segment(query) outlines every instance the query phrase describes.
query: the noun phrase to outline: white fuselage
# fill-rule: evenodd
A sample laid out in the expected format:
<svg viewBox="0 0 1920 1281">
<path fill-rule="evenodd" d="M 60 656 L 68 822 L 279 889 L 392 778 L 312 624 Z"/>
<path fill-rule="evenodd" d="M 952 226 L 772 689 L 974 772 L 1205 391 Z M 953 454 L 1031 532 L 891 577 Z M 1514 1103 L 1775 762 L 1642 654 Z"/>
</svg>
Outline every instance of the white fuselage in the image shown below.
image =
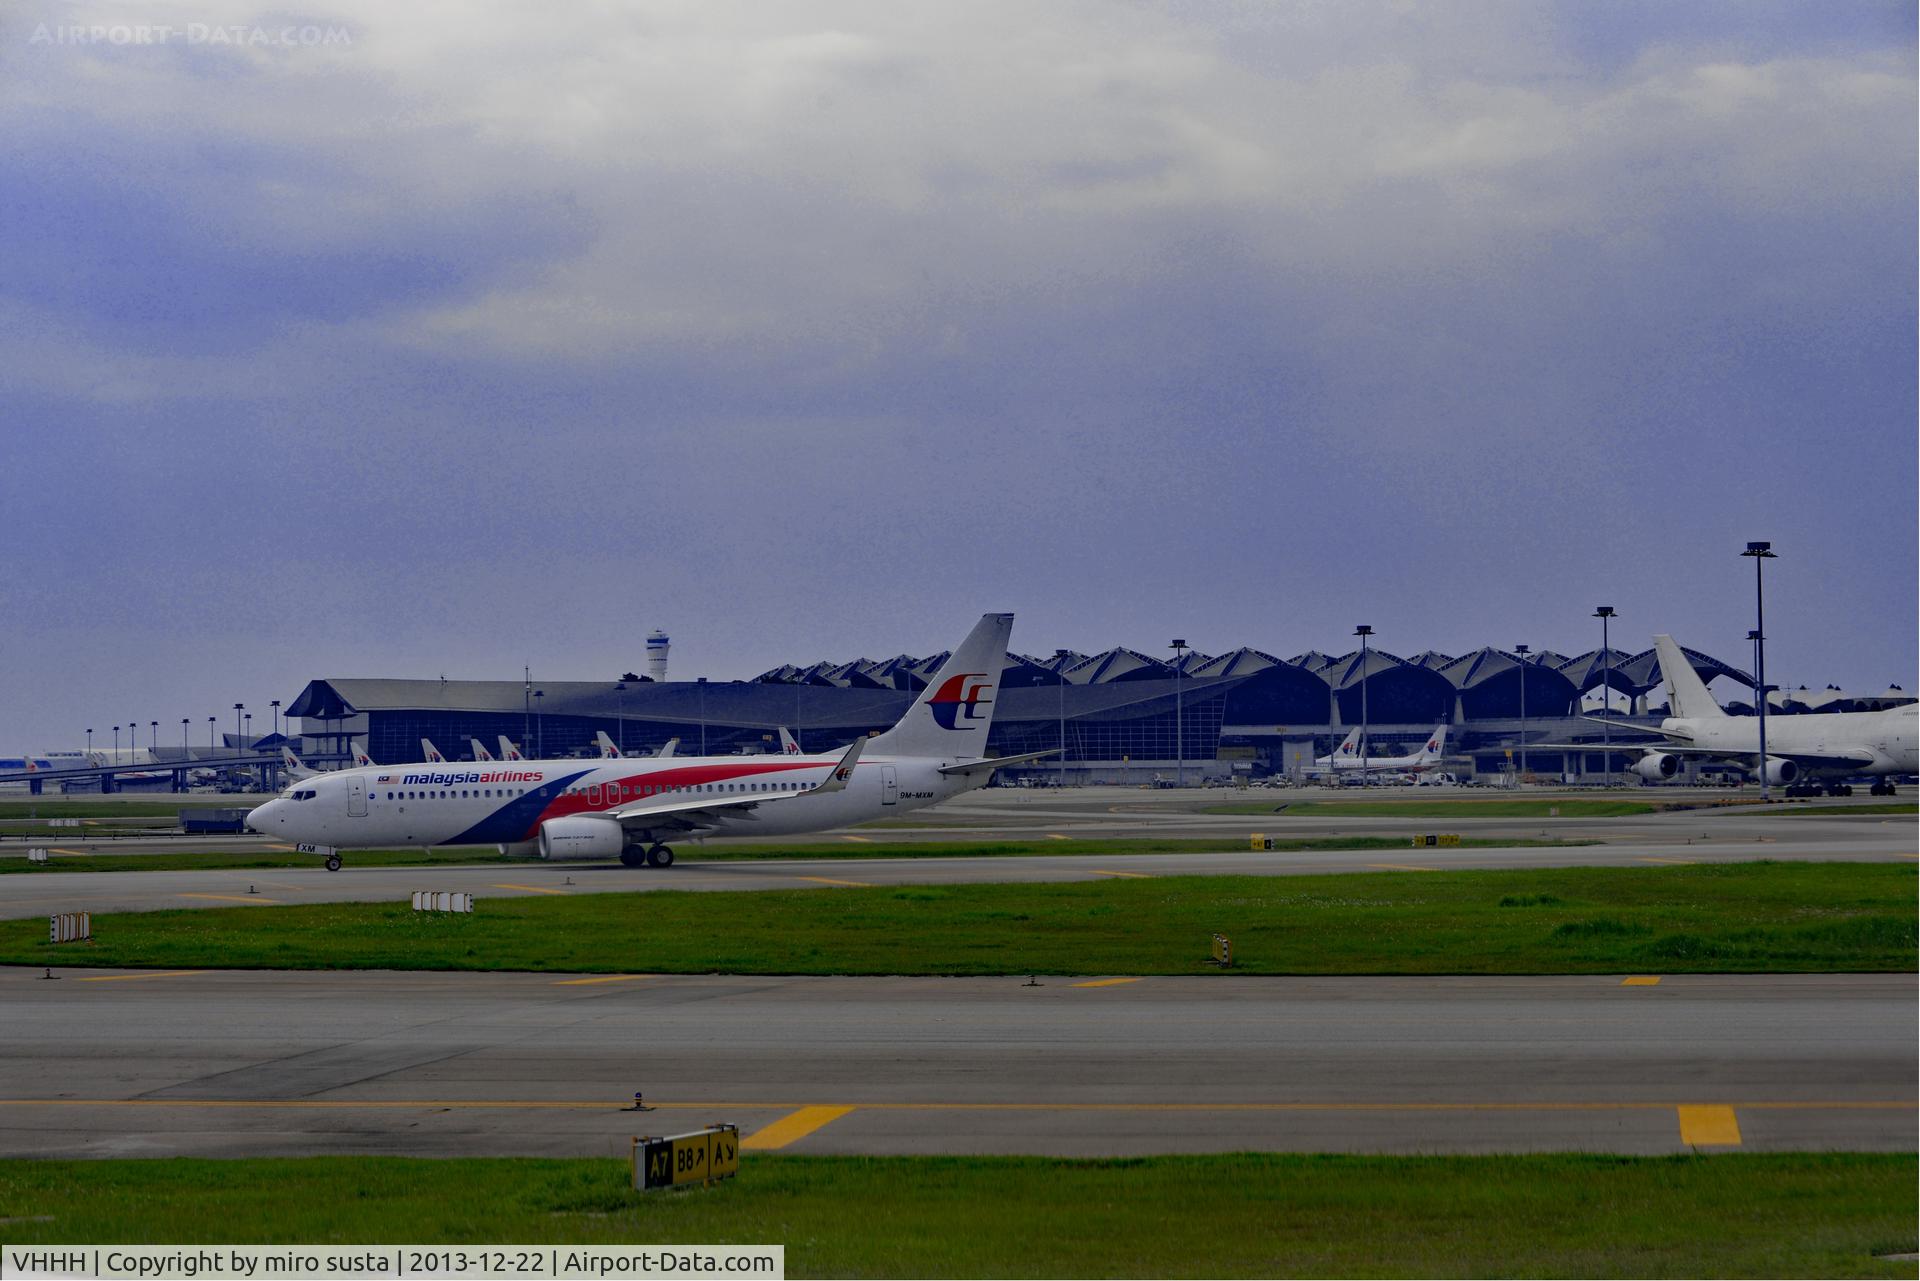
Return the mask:
<svg viewBox="0 0 1920 1281">
<path fill-rule="evenodd" d="M 946 760 L 915 757 L 860 758 L 842 789 L 796 796 L 795 790 L 823 783 L 840 760 L 839 756 L 748 756 L 473 762 L 361 767 L 303 779 L 249 816 L 249 827 L 287 840 L 344 849 L 437 845 L 518 844 L 533 841 L 546 820 L 706 800 L 731 808 L 662 817 L 658 837 L 787 835 L 838 828 L 926 807 L 986 782 L 988 773 L 942 775 Z M 625 826 L 638 837 L 650 832 L 646 822 L 629 817 Z M 761 794 L 767 800 L 740 807 Z"/>
<path fill-rule="evenodd" d="M 1872 763 L 1858 766 L 1805 766 L 1810 770 L 1830 774 L 1900 775 L 1920 772 L 1920 703 L 1873 712 L 1802 714 L 1770 714 L 1767 718 L 1767 748 L 1770 756 L 1801 756 L 1872 757 Z M 1669 718 L 1662 721 L 1661 731 L 1685 737 L 1691 746 L 1725 752 L 1731 755 L 1759 753 L 1759 717 L 1749 716 Z"/>
</svg>

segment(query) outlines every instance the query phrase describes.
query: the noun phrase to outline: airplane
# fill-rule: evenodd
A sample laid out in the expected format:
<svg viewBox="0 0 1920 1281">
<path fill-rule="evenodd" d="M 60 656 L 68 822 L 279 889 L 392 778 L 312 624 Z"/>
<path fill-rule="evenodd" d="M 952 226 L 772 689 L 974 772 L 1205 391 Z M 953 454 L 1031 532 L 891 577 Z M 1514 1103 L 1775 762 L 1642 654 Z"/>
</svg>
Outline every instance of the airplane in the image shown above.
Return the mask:
<svg viewBox="0 0 1920 1281">
<path fill-rule="evenodd" d="M 668 740 L 654 755 L 658 758 L 670 758 L 674 756 L 681 739 L 677 736 Z"/>
<path fill-rule="evenodd" d="M 422 760 L 426 763 L 441 764 L 446 763 L 446 758 L 429 740 L 423 737 L 420 741 L 424 755 Z"/>
<path fill-rule="evenodd" d="M 1360 741 L 1362 730 L 1356 726 L 1328 756 L 1317 758 L 1312 762 L 1312 768 L 1307 771 L 1310 776 L 1322 772 L 1329 772 L 1341 768 L 1344 762 L 1350 761 L 1357 767 L 1359 760 Z"/>
<path fill-rule="evenodd" d="M 354 767 L 358 768 L 370 766 L 374 764 L 365 745 L 365 740 L 350 740 L 349 747 Z"/>
<path fill-rule="evenodd" d="M 1418 751 L 1396 756 L 1372 756 L 1363 753 L 1357 748 L 1361 732 L 1354 729 L 1331 757 L 1317 759 L 1314 764 L 1323 771 L 1337 774 L 1397 772 L 1416 776 L 1437 766 L 1444 757 L 1444 749 L 1449 725 L 1440 723 Z M 1332 769 L 1328 772 L 1324 766 L 1331 759 Z"/>
<path fill-rule="evenodd" d="M 376 767 L 344 771 L 297 783 L 249 815 L 248 826 L 323 856 L 328 870 L 339 870 L 342 850 L 403 846 L 496 844 L 503 853 L 534 854 L 551 861 L 617 858 L 628 867 L 673 865 L 672 839 L 721 835 L 786 835 L 841 827 L 923 808 L 986 784 L 996 769 L 1052 755 L 1055 749 L 996 759 L 984 755 L 1013 615 L 985 614 L 893 728 L 832 754 L 512 761 L 490 766 Z"/>
<path fill-rule="evenodd" d="M 476 738 L 469 738 L 473 761 L 478 762 L 488 762 L 495 759 L 485 746 Z"/>
<path fill-rule="evenodd" d="M 317 776 L 321 772 L 305 766 L 291 747 L 283 744 L 281 750 L 283 769 L 289 779 L 297 782 Z"/>
<path fill-rule="evenodd" d="M 782 754 L 791 755 L 801 754 L 801 750 L 797 741 L 785 726 L 778 727 L 779 740 Z"/>
<path fill-rule="evenodd" d="M 597 732 L 596 739 L 602 759 L 621 759 L 623 754 L 613 742 L 611 738 L 603 730 Z"/>
<path fill-rule="evenodd" d="M 522 761 L 526 759 L 521 750 L 504 735 L 499 735 L 498 740 L 500 747 L 500 759 L 505 762 Z"/>
<path fill-rule="evenodd" d="M 1895 795 L 1895 784 L 1883 777 L 1920 773 L 1920 703 L 1877 711 L 1769 716 L 1765 776 L 1767 783 L 1788 785 L 1788 795 L 1810 795 L 1823 789 L 1813 782 L 1795 783 L 1801 777 L 1830 779 L 1824 789 L 1829 796 L 1849 794 L 1837 780 L 1856 775 L 1877 776 L 1870 790 L 1873 795 Z M 1657 633 L 1654 639 L 1669 700 L 1669 714 L 1653 732 L 1671 741 L 1652 746 L 1642 743 L 1613 745 L 1619 749 L 1646 752 L 1628 769 L 1644 780 L 1657 781 L 1675 776 L 1684 756 L 1724 760 L 1755 773 L 1759 747 L 1759 718 L 1726 714 L 1671 636 Z M 1641 733 L 1650 727 L 1588 715 L 1588 720 Z M 1561 745 L 1543 744 L 1539 747 L 1597 751 L 1597 744 Z"/>
</svg>

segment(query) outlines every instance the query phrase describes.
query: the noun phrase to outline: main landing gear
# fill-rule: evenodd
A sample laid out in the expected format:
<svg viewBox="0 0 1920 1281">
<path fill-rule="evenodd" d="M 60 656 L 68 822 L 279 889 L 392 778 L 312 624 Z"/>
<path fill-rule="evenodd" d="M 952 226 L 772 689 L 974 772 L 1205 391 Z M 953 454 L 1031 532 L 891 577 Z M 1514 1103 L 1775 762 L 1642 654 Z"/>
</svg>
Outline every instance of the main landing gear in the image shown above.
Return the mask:
<svg viewBox="0 0 1920 1281">
<path fill-rule="evenodd" d="M 643 851 L 638 847 L 630 847 L 621 853 L 621 864 L 630 867 L 650 866 L 661 868 L 670 867 L 674 861 L 674 852 L 664 844 L 656 843 Z"/>
<path fill-rule="evenodd" d="M 342 866 L 342 860 L 339 854 L 335 853 L 328 855 L 325 859 L 324 864 L 327 870 L 331 872 L 336 872 L 340 870 Z"/>
</svg>

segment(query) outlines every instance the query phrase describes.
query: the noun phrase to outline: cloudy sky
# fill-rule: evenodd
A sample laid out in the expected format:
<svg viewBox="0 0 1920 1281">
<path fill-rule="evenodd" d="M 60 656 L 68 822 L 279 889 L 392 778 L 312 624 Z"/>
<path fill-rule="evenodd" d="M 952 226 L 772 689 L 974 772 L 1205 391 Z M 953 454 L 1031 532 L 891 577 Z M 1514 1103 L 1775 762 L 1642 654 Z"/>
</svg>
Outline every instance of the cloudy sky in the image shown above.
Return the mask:
<svg viewBox="0 0 1920 1281">
<path fill-rule="evenodd" d="M 1741 662 L 1753 607 L 1747 539 L 1769 538 L 1770 673 L 1785 683 L 1912 684 L 1916 659 L 1915 18 L 1907 0 L 1712 3 L 844 4 L 87 3 L 24 0 L 0 14 L 0 488 L 10 567 L 0 581 L 0 750 L 76 746 L 83 728 L 264 706 L 318 675 L 592 678 L 639 666 L 649 628 L 673 634 L 675 676 L 745 677 L 780 663 L 945 649 L 985 610 L 1016 610 L 1016 648 L 1336 649 L 1359 622 L 1396 653 L 1522 642 L 1572 653 L 1597 645 L 1596 603 L 1617 607 L 1616 644 L 1638 651 L 1654 630 Z"/>
</svg>

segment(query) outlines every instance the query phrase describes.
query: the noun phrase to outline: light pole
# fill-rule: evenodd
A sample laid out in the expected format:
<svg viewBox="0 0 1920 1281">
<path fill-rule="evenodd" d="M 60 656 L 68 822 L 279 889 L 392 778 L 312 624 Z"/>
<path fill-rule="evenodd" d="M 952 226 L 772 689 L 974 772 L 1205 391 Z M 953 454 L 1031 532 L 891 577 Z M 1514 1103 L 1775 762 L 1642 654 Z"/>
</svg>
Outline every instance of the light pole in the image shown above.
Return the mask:
<svg viewBox="0 0 1920 1281">
<path fill-rule="evenodd" d="M 281 700 L 271 700 L 270 705 L 272 710 L 273 722 L 273 735 L 278 736 L 280 732 L 278 719 Z"/>
<path fill-rule="evenodd" d="M 119 764 L 119 732 L 120 726 L 117 724 L 112 727 L 114 738 L 114 763 Z"/>
<path fill-rule="evenodd" d="M 523 718 L 522 743 L 530 747 L 533 745 L 531 734 L 531 699 L 532 689 L 530 677 L 530 666 L 523 667 Z"/>
<path fill-rule="evenodd" d="M 705 757 L 707 750 L 707 730 L 705 704 L 705 695 L 707 684 L 707 678 L 703 676 L 696 679 L 699 702 L 699 709 L 701 756 Z"/>
<path fill-rule="evenodd" d="M 618 709 L 617 740 L 617 749 L 624 757 L 624 695 L 627 689 L 627 685 L 624 679 L 617 682 L 615 688 L 619 698 Z"/>
<path fill-rule="evenodd" d="M 246 706 L 242 703 L 236 702 L 233 706 L 236 716 L 236 736 L 241 739 L 241 743 L 236 745 L 236 751 L 240 750 L 244 743 L 244 738 L 242 734 L 242 715 Z"/>
<path fill-rule="evenodd" d="M 1369 716 L 1367 683 L 1368 673 L 1369 639 L 1373 631 L 1371 625 L 1358 625 L 1354 634 L 1362 640 L 1360 676 L 1362 703 L 1361 778 L 1363 787 L 1369 784 L 1368 756 L 1370 748 Z"/>
<path fill-rule="evenodd" d="M 189 724 L 189 718 L 182 718 L 181 722 L 182 726 L 182 736 L 183 760 L 187 759 L 189 748 L 188 742 Z"/>
<path fill-rule="evenodd" d="M 1520 738 L 1520 774 L 1516 780 L 1516 790 L 1520 785 L 1520 781 L 1527 774 L 1526 735 L 1525 672 L 1528 661 L 1527 656 L 1530 652 L 1530 647 L 1525 644 L 1519 644 L 1514 647 L 1520 663 L 1520 719 L 1521 723 Z"/>
<path fill-rule="evenodd" d="M 86 727 L 86 736 L 87 752 L 91 762 L 91 736 L 94 730 L 90 727 Z"/>
<path fill-rule="evenodd" d="M 1058 773 L 1058 786 L 1064 788 L 1066 750 L 1064 731 L 1065 715 L 1064 709 L 1066 680 L 1065 671 L 1070 652 L 1063 648 L 1057 648 L 1054 653 L 1056 664 L 1055 672 L 1058 677 L 1059 757 L 1057 765 Z"/>
<path fill-rule="evenodd" d="M 158 724 L 157 720 L 150 721 L 151 732 L 150 736 L 152 749 L 157 752 L 157 730 Z"/>
<path fill-rule="evenodd" d="M 544 736 L 543 717 L 540 710 L 542 700 L 544 696 L 544 690 L 536 689 L 531 692 L 534 703 L 535 752 L 536 759 L 546 759 L 544 753 Z"/>
<path fill-rule="evenodd" d="M 1603 718 L 1610 718 L 1611 658 L 1608 627 L 1611 617 L 1615 616 L 1615 609 L 1609 605 L 1596 606 L 1594 616 L 1602 620 L 1603 632 L 1602 656 L 1603 660 Z M 1603 719 L 1603 773 L 1610 788 L 1613 784 L 1610 748 L 1610 719 Z"/>
<path fill-rule="evenodd" d="M 1754 630 L 1756 678 L 1759 687 L 1758 708 L 1759 758 L 1758 762 L 1762 801 L 1770 800 L 1769 781 L 1767 775 L 1767 739 L 1766 735 L 1767 689 L 1764 667 L 1764 633 L 1762 568 L 1765 559 L 1778 558 L 1770 551 L 1771 543 L 1766 541 L 1749 541 L 1741 555 L 1754 559 L 1756 575 L 1756 626 Z"/>
<path fill-rule="evenodd" d="M 217 755 L 217 750 L 215 742 L 215 734 L 216 716 L 208 716 L 209 732 L 209 745 L 210 755 Z"/>
<path fill-rule="evenodd" d="M 1176 752 L 1177 756 L 1176 787 L 1184 787 L 1184 752 L 1182 691 L 1181 686 L 1182 662 L 1187 643 L 1181 638 L 1174 638 L 1169 644 L 1175 653 L 1174 678 L 1176 701 Z"/>
</svg>

